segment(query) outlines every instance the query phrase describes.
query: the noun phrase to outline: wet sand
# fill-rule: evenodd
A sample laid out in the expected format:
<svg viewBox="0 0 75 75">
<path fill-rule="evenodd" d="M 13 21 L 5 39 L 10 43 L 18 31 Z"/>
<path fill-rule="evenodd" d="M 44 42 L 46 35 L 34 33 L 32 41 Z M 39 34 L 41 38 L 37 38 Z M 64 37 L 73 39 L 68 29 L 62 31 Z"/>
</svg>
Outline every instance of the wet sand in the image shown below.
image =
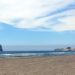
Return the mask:
<svg viewBox="0 0 75 75">
<path fill-rule="evenodd" d="M 68 55 L 70 56 L 59 56 L 45 57 L 31 57 L 21 58 L 23 57 L 19 58 L 0 58 L 0 75 L 75 75 L 75 56 L 74 56 Z"/>
</svg>

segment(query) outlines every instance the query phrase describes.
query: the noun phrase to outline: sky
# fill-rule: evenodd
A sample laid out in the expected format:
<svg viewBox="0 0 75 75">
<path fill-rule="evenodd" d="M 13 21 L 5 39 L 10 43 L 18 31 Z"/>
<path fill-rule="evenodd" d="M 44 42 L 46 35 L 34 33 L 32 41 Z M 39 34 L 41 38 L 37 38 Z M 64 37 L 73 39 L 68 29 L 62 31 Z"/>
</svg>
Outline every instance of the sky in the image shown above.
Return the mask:
<svg viewBox="0 0 75 75">
<path fill-rule="evenodd" d="M 29 46 L 33 45 L 36 46 L 49 46 L 53 45 L 57 46 L 57 45 L 74 46 L 75 44 L 75 0 L 0 0 L 0 44 L 5 45 L 12 46 L 10 45 L 18 46 L 16 45 L 22 46 L 26 46 L 24 45 Z"/>
</svg>

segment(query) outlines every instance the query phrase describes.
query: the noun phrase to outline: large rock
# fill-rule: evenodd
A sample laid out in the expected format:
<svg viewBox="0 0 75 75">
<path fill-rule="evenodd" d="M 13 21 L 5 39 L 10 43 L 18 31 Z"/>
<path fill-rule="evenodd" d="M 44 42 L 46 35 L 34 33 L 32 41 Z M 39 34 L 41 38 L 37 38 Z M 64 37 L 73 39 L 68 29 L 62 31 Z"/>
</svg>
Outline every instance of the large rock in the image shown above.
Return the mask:
<svg viewBox="0 0 75 75">
<path fill-rule="evenodd" d="M 0 47 L 0 51 L 3 51 L 2 46 L 1 44 Z"/>
</svg>

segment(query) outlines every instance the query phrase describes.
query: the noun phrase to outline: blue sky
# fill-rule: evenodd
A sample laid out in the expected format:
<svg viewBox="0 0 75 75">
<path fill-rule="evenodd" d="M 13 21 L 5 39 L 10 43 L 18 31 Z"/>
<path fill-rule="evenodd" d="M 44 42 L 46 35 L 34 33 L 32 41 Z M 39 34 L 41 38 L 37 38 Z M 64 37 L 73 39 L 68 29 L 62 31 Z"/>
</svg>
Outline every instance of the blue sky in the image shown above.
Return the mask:
<svg viewBox="0 0 75 75">
<path fill-rule="evenodd" d="M 75 38 L 75 31 L 66 31 L 62 32 L 48 31 L 34 31 L 23 29 L 21 29 L 15 28 L 9 25 L 4 24 L 0 24 L 5 27 L 3 27 L 4 29 L 0 31 L 0 38 L 1 44 L 6 45 L 74 45 L 75 44 L 75 40 L 74 42 Z"/>
<path fill-rule="evenodd" d="M 65 45 L 69 46 L 70 45 L 74 45 L 75 43 L 75 0 L 0 0 L 0 43 L 3 45 Z"/>
</svg>

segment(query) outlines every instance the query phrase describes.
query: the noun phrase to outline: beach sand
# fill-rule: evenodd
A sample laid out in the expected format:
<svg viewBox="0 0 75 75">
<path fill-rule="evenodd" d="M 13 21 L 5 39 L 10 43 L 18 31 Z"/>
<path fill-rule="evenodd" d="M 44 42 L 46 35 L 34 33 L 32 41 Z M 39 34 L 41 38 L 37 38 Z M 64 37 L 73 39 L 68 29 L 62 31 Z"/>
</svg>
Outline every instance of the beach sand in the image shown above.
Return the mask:
<svg viewBox="0 0 75 75">
<path fill-rule="evenodd" d="M 0 58 L 0 75 L 75 75 L 75 56 L 74 56 L 68 55 L 70 56 L 59 56 L 45 57 L 31 57 L 21 58 L 23 57 L 19 58 Z"/>
</svg>

